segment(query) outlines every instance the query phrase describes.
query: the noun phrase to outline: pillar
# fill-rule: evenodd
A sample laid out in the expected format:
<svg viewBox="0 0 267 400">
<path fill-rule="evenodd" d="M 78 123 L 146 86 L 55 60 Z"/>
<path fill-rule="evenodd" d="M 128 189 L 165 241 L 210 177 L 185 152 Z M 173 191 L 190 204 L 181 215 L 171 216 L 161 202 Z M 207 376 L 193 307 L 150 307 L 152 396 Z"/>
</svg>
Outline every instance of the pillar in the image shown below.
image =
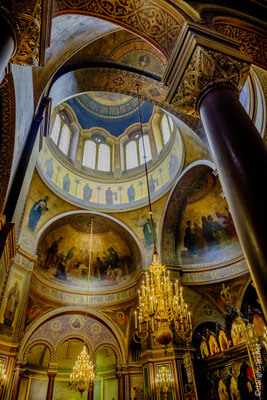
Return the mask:
<svg viewBox="0 0 267 400">
<path fill-rule="evenodd" d="M 123 375 L 121 370 L 119 369 L 116 374 L 118 381 L 118 400 L 124 400 L 124 390 Z"/>
<path fill-rule="evenodd" d="M 72 137 L 70 153 L 70 157 L 73 163 L 74 165 L 75 163 L 76 154 L 79 140 L 80 133 L 79 130 L 79 127 L 76 122 L 72 122 L 69 127 L 72 133 Z"/>
<path fill-rule="evenodd" d="M 14 371 L 14 376 L 12 390 L 10 400 L 17 400 L 19 391 L 20 379 L 22 375 L 25 371 L 25 368 L 21 368 L 21 363 L 17 363 L 15 368 Z"/>
<path fill-rule="evenodd" d="M 266 211 L 267 197 L 265 185 L 267 181 L 267 148 L 251 120 L 239 101 L 238 92 L 234 89 L 227 87 L 219 86 L 207 91 L 202 97 L 199 107 L 200 116 L 204 126 L 223 189 L 227 199 L 241 245 L 261 303 L 267 317 L 267 249 L 266 228 L 267 224 Z"/>
<path fill-rule="evenodd" d="M 53 398 L 54 383 L 56 375 L 57 375 L 57 364 L 53 363 L 49 363 L 49 368 L 47 372 L 48 378 L 49 378 L 47 392 L 46 400 L 52 400 Z"/>
<path fill-rule="evenodd" d="M 14 51 L 15 47 L 15 43 L 13 33 L 10 25 L 7 21 L 6 19 L 1 16 L 0 17 L 0 85 L 5 75 L 5 70 L 12 55 Z"/>
<path fill-rule="evenodd" d="M 94 394 L 94 384 L 93 384 L 88 387 L 88 391 L 87 400 L 93 400 Z"/>
<path fill-rule="evenodd" d="M 229 39 L 211 31 L 200 32 L 200 28 L 189 26 L 185 30 L 186 40 L 181 41 L 180 46 L 177 46 L 176 53 L 165 76 L 165 82 L 171 87 L 167 98 L 177 110 L 195 115 L 200 116 L 204 126 L 221 182 L 234 222 L 240 242 L 266 318 L 267 316 L 267 268 L 266 264 L 267 258 L 266 231 L 267 221 L 266 209 L 267 199 L 264 188 L 267 177 L 267 168 L 266 147 L 254 125 L 239 102 L 238 94 L 241 90 L 247 78 L 250 66 L 248 57 L 237 50 L 237 45 Z M 206 39 L 203 47 L 203 35 Z"/>
</svg>

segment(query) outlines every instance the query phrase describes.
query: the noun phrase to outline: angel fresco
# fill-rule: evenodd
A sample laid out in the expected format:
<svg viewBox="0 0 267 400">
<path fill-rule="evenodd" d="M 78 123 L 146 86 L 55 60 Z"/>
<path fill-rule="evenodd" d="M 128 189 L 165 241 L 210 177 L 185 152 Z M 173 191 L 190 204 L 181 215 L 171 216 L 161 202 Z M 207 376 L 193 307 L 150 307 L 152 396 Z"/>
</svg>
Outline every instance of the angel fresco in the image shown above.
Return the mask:
<svg viewBox="0 0 267 400">
<path fill-rule="evenodd" d="M 47 211 L 48 211 L 47 202 L 49 198 L 50 197 L 46 196 L 44 198 L 39 200 L 35 202 L 30 211 L 29 215 L 28 226 L 32 232 L 34 232 L 36 228 L 38 222 L 43 214 Z"/>
</svg>

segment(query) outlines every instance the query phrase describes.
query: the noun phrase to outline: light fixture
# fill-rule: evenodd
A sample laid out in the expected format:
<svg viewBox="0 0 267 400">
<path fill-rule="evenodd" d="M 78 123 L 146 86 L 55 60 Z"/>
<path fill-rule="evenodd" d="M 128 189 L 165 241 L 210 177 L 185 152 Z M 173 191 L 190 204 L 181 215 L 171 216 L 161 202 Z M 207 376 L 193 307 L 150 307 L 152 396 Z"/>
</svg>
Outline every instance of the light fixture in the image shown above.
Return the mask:
<svg viewBox="0 0 267 400">
<path fill-rule="evenodd" d="M 152 264 L 149 268 L 151 274 L 145 273 L 145 282 L 143 281 L 138 294 L 139 298 L 139 304 L 135 313 L 135 331 L 134 340 L 138 342 L 147 340 L 149 333 L 154 334 L 156 340 L 159 344 L 167 346 L 171 342 L 173 335 L 170 325 L 173 323 L 175 330 L 182 340 L 188 342 L 192 341 L 192 327 L 191 316 L 186 303 L 184 301 L 181 284 L 177 281 L 173 284 L 167 271 L 165 265 L 160 264 L 156 246 L 155 231 L 152 209 L 149 185 L 147 163 L 141 115 L 139 92 L 137 87 L 137 93 L 139 113 L 140 129 L 142 140 L 146 181 L 147 187 L 150 222 L 154 248 L 152 258 Z"/>
<path fill-rule="evenodd" d="M 95 366 L 88 353 L 86 348 L 85 341 L 86 336 L 84 332 L 84 344 L 83 349 L 78 357 L 73 368 L 73 372 L 70 376 L 69 389 L 78 390 L 82 396 L 85 390 L 92 391 L 94 387 L 95 371 Z M 91 268 L 92 248 L 93 222 L 93 218 L 91 218 L 90 227 L 90 244 L 89 257 L 88 280 L 88 292 L 86 304 L 86 317 L 88 316 L 88 308 L 89 286 Z M 86 319 L 84 321 L 84 327 L 86 327 Z"/>
<path fill-rule="evenodd" d="M 173 385 L 173 380 L 171 374 L 171 372 L 164 366 L 163 366 L 158 370 L 155 381 L 157 391 L 160 393 L 163 392 L 164 394 L 164 399 L 167 400 L 168 394 L 172 389 Z"/>
<path fill-rule="evenodd" d="M 4 386 L 6 382 L 6 373 L 5 368 L 3 363 L 1 363 L 0 366 L 0 391 L 3 385 Z"/>
</svg>

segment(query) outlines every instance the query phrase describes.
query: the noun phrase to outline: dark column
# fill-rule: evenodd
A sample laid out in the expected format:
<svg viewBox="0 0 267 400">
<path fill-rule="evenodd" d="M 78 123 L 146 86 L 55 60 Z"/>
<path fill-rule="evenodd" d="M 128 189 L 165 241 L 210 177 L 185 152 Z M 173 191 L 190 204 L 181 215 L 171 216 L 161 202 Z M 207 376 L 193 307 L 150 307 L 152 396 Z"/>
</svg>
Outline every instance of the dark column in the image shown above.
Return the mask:
<svg viewBox="0 0 267 400">
<path fill-rule="evenodd" d="M 120 371 L 118 374 L 117 372 L 118 384 L 118 400 L 124 400 L 124 390 L 123 375 Z"/>
<path fill-rule="evenodd" d="M 44 112 L 46 107 L 49 103 L 50 99 L 44 98 L 41 103 L 38 112 L 36 116 L 33 120 L 31 126 L 24 148 L 14 177 L 6 203 L 4 214 L 6 217 L 7 221 L 11 222 L 13 217 L 19 196 L 20 192 L 30 159 L 40 125 L 43 119 Z"/>
<path fill-rule="evenodd" d="M 12 30 L 6 19 L 0 16 L 0 83 L 1 83 L 5 73 L 5 69 L 7 66 L 10 58 L 14 50 L 15 44 Z"/>
<path fill-rule="evenodd" d="M 57 371 L 51 370 L 53 371 L 49 371 L 49 369 L 47 372 L 49 380 L 48 382 L 48 386 L 46 400 L 52 400 L 53 396 L 54 384 L 55 378 L 57 374 Z"/>
<path fill-rule="evenodd" d="M 89 386 L 88 391 L 87 400 L 93 400 L 94 394 L 94 385 L 90 385 L 92 386 Z"/>
<path fill-rule="evenodd" d="M 199 107 L 200 114 L 219 174 L 221 183 L 228 202 L 241 245 L 261 303 L 266 319 L 267 317 L 267 219 L 266 213 L 267 199 L 266 183 L 267 179 L 267 150 L 264 142 L 244 109 L 239 101 L 238 94 L 235 90 L 228 87 L 214 87 L 205 93 L 201 100 Z"/>
<path fill-rule="evenodd" d="M 21 364 L 17 364 L 14 371 L 14 377 L 12 389 L 11 400 L 17 400 L 19 391 L 20 380 L 21 376 L 25 371 L 25 368 L 21 369 Z"/>
</svg>

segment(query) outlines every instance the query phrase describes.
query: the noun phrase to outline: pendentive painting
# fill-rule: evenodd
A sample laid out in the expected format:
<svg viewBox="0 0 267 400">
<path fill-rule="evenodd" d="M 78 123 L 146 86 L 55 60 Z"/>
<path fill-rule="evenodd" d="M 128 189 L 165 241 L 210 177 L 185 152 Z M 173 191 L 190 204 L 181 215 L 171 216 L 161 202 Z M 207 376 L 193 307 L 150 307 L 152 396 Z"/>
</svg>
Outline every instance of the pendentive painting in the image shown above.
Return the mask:
<svg viewBox="0 0 267 400">
<path fill-rule="evenodd" d="M 183 265 L 208 265 L 233 259 L 242 253 L 232 217 L 226 201 L 222 193 L 222 189 L 219 181 L 210 171 L 206 171 L 193 185 L 187 198 L 185 209 L 180 227 L 179 236 L 179 244 L 178 251 Z"/>
<path fill-rule="evenodd" d="M 138 246 L 127 230 L 114 221 L 98 215 L 82 214 L 73 214 L 59 220 L 52 224 L 40 239 L 37 251 L 38 259 L 37 270 L 40 275 L 55 283 L 70 287 L 80 287 L 85 289 L 89 289 L 120 285 L 126 283 L 133 277 L 137 270 L 141 265 L 141 255 Z M 92 237 L 92 250 L 90 253 L 90 243 Z"/>
</svg>

